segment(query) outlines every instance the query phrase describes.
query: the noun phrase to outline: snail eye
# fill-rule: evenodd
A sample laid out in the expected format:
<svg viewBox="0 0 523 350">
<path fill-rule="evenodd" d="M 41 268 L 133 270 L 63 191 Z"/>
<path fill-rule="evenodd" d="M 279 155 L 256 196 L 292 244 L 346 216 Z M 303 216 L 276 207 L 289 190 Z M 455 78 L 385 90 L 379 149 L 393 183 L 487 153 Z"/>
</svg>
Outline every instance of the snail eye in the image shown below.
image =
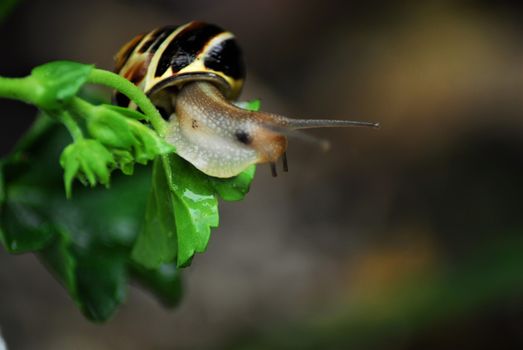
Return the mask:
<svg viewBox="0 0 523 350">
<path fill-rule="evenodd" d="M 243 144 L 246 145 L 248 145 L 252 143 L 252 138 L 250 134 L 245 131 L 241 130 L 237 130 L 234 135 L 237 140 L 238 141 Z"/>
</svg>

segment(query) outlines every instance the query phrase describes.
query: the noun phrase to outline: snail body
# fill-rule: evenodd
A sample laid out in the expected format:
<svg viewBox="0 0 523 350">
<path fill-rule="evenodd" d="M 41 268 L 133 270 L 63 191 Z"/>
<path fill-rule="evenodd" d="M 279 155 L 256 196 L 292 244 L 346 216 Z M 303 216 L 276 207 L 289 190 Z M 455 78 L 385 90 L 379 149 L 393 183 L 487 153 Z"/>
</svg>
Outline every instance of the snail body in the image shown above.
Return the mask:
<svg viewBox="0 0 523 350">
<path fill-rule="evenodd" d="M 224 178 L 235 176 L 252 164 L 261 163 L 270 163 L 275 175 L 275 162 L 283 156 L 285 170 L 286 162 L 287 135 L 298 129 L 317 127 L 360 126 L 378 126 L 373 123 L 338 120 L 294 119 L 270 113 L 248 111 L 238 107 L 232 103 L 240 94 L 245 77 L 245 70 L 241 51 L 232 33 L 211 24 L 193 21 L 181 26 L 167 26 L 136 37 L 122 47 L 116 56 L 116 72 L 131 81 L 145 92 L 168 122 L 167 141 L 175 146 L 178 154 L 207 175 Z M 116 93 L 114 99 L 117 104 L 124 107 L 137 108 L 123 95 Z"/>
</svg>

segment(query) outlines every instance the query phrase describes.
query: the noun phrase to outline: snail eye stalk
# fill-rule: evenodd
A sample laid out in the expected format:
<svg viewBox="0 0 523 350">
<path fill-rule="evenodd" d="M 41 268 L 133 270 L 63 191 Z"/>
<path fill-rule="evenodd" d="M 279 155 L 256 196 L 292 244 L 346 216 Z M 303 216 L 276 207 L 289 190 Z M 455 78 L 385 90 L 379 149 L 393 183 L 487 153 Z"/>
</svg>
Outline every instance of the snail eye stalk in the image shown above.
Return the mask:
<svg viewBox="0 0 523 350">
<path fill-rule="evenodd" d="M 271 173 L 273 177 L 277 177 L 278 174 L 277 173 L 276 163 L 272 162 L 270 163 Z"/>
</svg>

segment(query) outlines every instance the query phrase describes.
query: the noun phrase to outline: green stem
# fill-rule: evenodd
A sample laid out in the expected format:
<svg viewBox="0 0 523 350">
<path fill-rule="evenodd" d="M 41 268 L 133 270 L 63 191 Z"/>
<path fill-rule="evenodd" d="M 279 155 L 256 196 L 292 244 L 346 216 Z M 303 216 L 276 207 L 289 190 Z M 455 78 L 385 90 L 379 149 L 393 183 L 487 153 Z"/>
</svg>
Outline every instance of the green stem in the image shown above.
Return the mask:
<svg viewBox="0 0 523 350">
<path fill-rule="evenodd" d="M 73 97 L 70 102 L 69 106 L 68 106 L 73 114 L 75 114 L 83 118 L 88 119 L 92 112 L 96 107 L 88 102 L 87 102 L 81 98 L 77 97 Z"/>
<path fill-rule="evenodd" d="M 126 79 L 114 73 L 108 71 L 97 69 L 93 69 L 88 78 L 88 82 L 109 86 L 117 90 L 125 95 L 135 103 L 143 112 L 148 118 L 151 124 L 158 134 L 163 137 L 165 133 L 166 123 L 162 118 L 159 112 L 146 95 L 136 86 Z"/>
<path fill-rule="evenodd" d="M 75 142 L 79 141 L 84 139 L 83 133 L 81 128 L 68 111 L 63 111 L 59 116 L 60 121 L 65 125 L 72 137 Z"/>
<path fill-rule="evenodd" d="M 37 84 L 35 84 L 32 77 L 16 78 L 8 78 L 0 76 L 0 97 L 1 97 L 19 100 L 31 104 L 36 104 L 36 100 L 39 93 Z"/>
</svg>

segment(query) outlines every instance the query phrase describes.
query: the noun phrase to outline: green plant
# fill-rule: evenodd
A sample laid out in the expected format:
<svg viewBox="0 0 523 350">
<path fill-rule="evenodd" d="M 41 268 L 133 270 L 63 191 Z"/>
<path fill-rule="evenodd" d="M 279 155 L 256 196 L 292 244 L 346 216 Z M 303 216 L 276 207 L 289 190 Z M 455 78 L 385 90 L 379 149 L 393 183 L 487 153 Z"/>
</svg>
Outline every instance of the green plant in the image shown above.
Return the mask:
<svg viewBox="0 0 523 350">
<path fill-rule="evenodd" d="M 29 76 L 22 78 L 0 78 L 0 97 L 15 99 L 35 106 L 41 111 L 35 123 L 9 156 L 0 161 L 0 239 L 6 250 L 12 253 L 35 252 L 63 284 L 84 314 L 93 321 L 103 321 L 109 318 L 124 299 L 128 278 L 136 279 L 151 290 L 169 307 L 178 303 L 181 291 L 179 268 L 189 265 L 194 254 L 205 250 L 210 236 L 210 228 L 218 226 L 218 198 L 229 201 L 241 200 L 247 192 L 255 172 L 254 166 L 234 178 L 220 179 L 207 176 L 176 155 L 176 150 L 163 139 L 166 123 L 146 96 L 132 83 L 113 73 L 75 62 L 59 61 L 36 67 Z M 97 104 L 82 96 L 81 88 L 88 83 L 105 85 L 129 97 L 143 113 L 103 103 Z M 110 190 L 98 187 L 90 189 L 74 188 L 74 179 L 92 187 L 100 183 Z M 241 106 L 255 111 L 259 106 L 258 100 Z M 134 168 L 136 163 L 146 166 Z"/>
</svg>

